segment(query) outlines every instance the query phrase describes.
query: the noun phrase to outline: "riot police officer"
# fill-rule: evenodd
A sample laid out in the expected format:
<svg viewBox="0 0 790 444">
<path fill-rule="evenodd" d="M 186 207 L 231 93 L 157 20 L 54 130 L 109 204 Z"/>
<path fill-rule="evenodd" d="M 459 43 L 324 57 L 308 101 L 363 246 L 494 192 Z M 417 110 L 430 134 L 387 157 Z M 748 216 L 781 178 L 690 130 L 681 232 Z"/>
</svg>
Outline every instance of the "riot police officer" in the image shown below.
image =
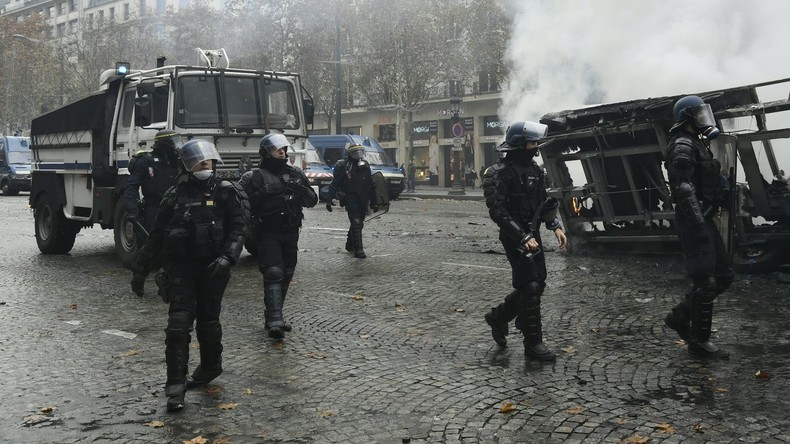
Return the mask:
<svg viewBox="0 0 790 444">
<path fill-rule="evenodd" d="M 287 152 L 291 145 L 283 134 L 268 134 L 261 139 L 259 152 L 261 157 L 259 168 L 245 173 L 238 183 L 248 195 L 251 207 L 251 213 L 256 230 L 255 238 L 257 246 L 259 269 L 263 276 L 265 315 L 265 328 L 269 336 L 274 339 L 282 339 L 285 332 L 291 332 L 291 325 L 284 320 L 283 313 L 284 301 L 297 264 L 299 232 L 304 217 L 303 207 L 311 208 L 319 201 L 302 170 L 289 165 Z"/>
<path fill-rule="evenodd" d="M 541 220 L 546 224 L 546 228 L 553 231 L 562 249 L 568 242 L 557 216 L 557 201 L 547 199 L 542 169 L 532 160 L 538 151 L 538 143 L 547 134 L 547 127 L 536 122 L 514 122 L 506 131 L 505 141 L 497 149 L 501 158 L 499 162 L 486 170 L 483 181 L 484 195 L 490 216 L 500 229 L 499 237 L 512 269 L 512 285 L 515 290 L 505 297 L 504 301 L 484 316 L 496 343 L 501 346 L 507 346 L 508 323 L 518 316 L 516 326 L 524 335 L 525 354 L 528 358 L 544 361 L 554 361 L 556 357 L 543 342 L 540 300 L 545 287 L 546 273 L 545 258 L 541 248 L 541 240 L 538 228 Z"/>
<path fill-rule="evenodd" d="M 222 298 L 230 277 L 230 268 L 238 261 L 248 229 L 249 208 L 246 196 L 238 186 L 230 182 L 217 180 L 215 173 L 215 163 L 221 159 L 213 143 L 196 139 L 186 143 L 180 151 L 180 174 L 176 184 L 164 194 L 154 225 L 147 240 L 132 266 L 135 275 L 148 272 L 156 256 L 162 256 L 167 275 L 164 285 L 169 307 L 165 344 L 166 348 L 167 379 L 165 390 L 168 411 L 178 411 L 184 407 L 184 397 L 187 387 L 206 384 L 221 374 L 222 330 L 219 318 Z M 193 373 L 190 382 L 186 379 L 189 354 L 190 332 L 196 319 L 195 329 L 200 348 L 200 363 Z"/>
<path fill-rule="evenodd" d="M 175 184 L 179 169 L 178 165 L 177 152 L 181 147 L 182 143 L 180 135 L 172 130 L 161 130 L 156 134 L 152 150 L 140 152 L 134 155 L 128 164 L 129 176 L 124 192 L 124 202 L 127 212 L 127 220 L 134 225 L 135 238 L 140 246 L 144 243 L 155 219 L 161 199 L 167 189 Z M 135 286 L 135 293 L 139 296 L 143 296 L 145 275 L 138 275 L 139 282 Z M 142 189 L 143 200 L 140 202 L 140 189 Z"/>
<path fill-rule="evenodd" d="M 713 156 L 707 145 L 708 141 L 718 136 L 719 132 L 710 106 L 697 96 L 685 96 L 676 102 L 673 109 L 675 123 L 670 130 L 670 136 L 665 163 L 675 207 L 675 220 L 679 238 L 686 260 L 687 274 L 693 281 L 693 286 L 665 318 L 666 325 L 676 331 L 681 338 L 687 341 L 689 354 L 710 358 L 727 358 L 730 354 L 710 341 L 712 324 L 713 300 L 730 286 L 734 278 L 731 260 L 725 249 L 724 243 L 713 221 L 713 217 L 719 208 L 724 205 L 724 187 L 727 181 L 721 174 L 721 164 Z"/>
<path fill-rule="evenodd" d="M 332 183 L 327 187 L 325 199 L 327 211 L 332 212 L 335 197 L 340 198 L 340 205 L 345 207 L 350 223 L 345 246 L 346 251 L 353 252 L 356 258 L 367 258 L 363 248 L 362 231 L 369 204 L 374 212 L 378 210 L 370 165 L 364 158 L 365 147 L 355 144 L 346 148 L 346 157 L 338 161 L 334 166 Z"/>
</svg>

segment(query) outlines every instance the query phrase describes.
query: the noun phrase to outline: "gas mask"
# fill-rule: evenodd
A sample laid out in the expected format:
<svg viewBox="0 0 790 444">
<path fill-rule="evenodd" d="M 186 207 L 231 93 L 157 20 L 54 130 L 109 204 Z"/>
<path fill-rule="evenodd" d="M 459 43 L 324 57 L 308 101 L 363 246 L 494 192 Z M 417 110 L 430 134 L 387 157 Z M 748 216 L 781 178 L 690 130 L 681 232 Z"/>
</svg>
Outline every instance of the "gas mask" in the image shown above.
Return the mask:
<svg viewBox="0 0 790 444">
<path fill-rule="evenodd" d="M 717 128 L 714 116 L 711 108 L 709 104 L 703 104 L 692 107 L 686 109 L 686 113 L 691 117 L 694 124 L 697 129 L 698 133 L 710 140 L 715 139 L 720 133 L 719 129 Z"/>
</svg>

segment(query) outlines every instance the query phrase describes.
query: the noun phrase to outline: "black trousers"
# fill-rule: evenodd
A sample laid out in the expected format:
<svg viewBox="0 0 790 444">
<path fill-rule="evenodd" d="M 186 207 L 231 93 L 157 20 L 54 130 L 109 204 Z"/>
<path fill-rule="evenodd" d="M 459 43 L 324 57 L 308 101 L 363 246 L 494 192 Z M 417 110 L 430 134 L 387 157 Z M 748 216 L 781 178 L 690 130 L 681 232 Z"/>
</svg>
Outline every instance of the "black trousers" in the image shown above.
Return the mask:
<svg viewBox="0 0 790 444">
<path fill-rule="evenodd" d="M 732 262 L 716 226 L 712 220 L 707 220 L 702 227 L 691 226 L 682 219 L 682 215 L 676 215 L 676 224 L 681 245 L 686 261 L 687 274 L 697 286 L 710 277 L 715 277 L 718 287 L 724 289 L 733 281 L 734 277 Z"/>
<path fill-rule="evenodd" d="M 168 279 L 167 288 L 170 299 L 169 314 L 180 311 L 185 311 L 189 313 L 200 322 L 207 322 L 219 320 L 222 301 L 230 276 L 210 278 L 207 276 L 206 267 L 211 261 L 199 261 L 183 258 L 168 270 Z"/>
<path fill-rule="evenodd" d="M 299 227 L 293 227 L 278 231 L 262 229 L 258 231 L 258 263 L 259 269 L 263 274 L 266 269 L 274 267 L 278 268 L 283 271 L 283 275 L 284 280 L 289 280 L 294 274 L 297 262 L 299 233 Z"/>
</svg>

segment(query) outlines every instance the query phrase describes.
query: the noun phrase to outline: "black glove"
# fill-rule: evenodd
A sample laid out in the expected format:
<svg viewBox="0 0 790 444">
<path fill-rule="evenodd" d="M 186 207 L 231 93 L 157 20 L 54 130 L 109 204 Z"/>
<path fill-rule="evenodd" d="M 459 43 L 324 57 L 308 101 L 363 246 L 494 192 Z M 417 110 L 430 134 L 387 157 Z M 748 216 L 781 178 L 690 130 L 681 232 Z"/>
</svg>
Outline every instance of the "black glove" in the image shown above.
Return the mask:
<svg viewBox="0 0 790 444">
<path fill-rule="evenodd" d="M 371 205 L 371 208 L 374 213 L 379 211 L 379 209 L 378 205 Z"/>
<path fill-rule="evenodd" d="M 208 277 L 210 278 L 227 276 L 229 274 L 232 264 L 230 260 L 224 256 L 220 256 L 207 266 Z"/>
<path fill-rule="evenodd" d="M 335 206 L 334 200 L 332 199 L 326 203 L 326 207 L 327 211 L 331 212 L 333 211 L 332 207 Z"/>
<path fill-rule="evenodd" d="M 130 283 L 132 290 L 137 296 L 142 297 L 144 294 L 144 287 L 146 276 L 142 274 L 134 273 Z"/>
</svg>

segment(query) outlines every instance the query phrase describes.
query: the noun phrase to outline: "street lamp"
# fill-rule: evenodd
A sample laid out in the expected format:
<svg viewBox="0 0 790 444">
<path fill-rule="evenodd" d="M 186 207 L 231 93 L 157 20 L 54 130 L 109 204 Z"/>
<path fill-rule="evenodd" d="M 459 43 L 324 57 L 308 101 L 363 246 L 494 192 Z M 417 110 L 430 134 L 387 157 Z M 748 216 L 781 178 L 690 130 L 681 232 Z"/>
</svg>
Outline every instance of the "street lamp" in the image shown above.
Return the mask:
<svg viewBox="0 0 790 444">
<path fill-rule="evenodd" d="M 453 179 L 452 185 L 448 195 L 465 195 L 464 184 L 461 178 L 462 171 L 461 167 L 462 139 L 464 129 L 459 117 L 461 106 L 461 99 L 459 95 L 459 81 L 451 81 L 451 86 L 450 111 L 452 114 L 451 124 L 453 139 L 452 153 L 454 158 Z"/>
</svg>

